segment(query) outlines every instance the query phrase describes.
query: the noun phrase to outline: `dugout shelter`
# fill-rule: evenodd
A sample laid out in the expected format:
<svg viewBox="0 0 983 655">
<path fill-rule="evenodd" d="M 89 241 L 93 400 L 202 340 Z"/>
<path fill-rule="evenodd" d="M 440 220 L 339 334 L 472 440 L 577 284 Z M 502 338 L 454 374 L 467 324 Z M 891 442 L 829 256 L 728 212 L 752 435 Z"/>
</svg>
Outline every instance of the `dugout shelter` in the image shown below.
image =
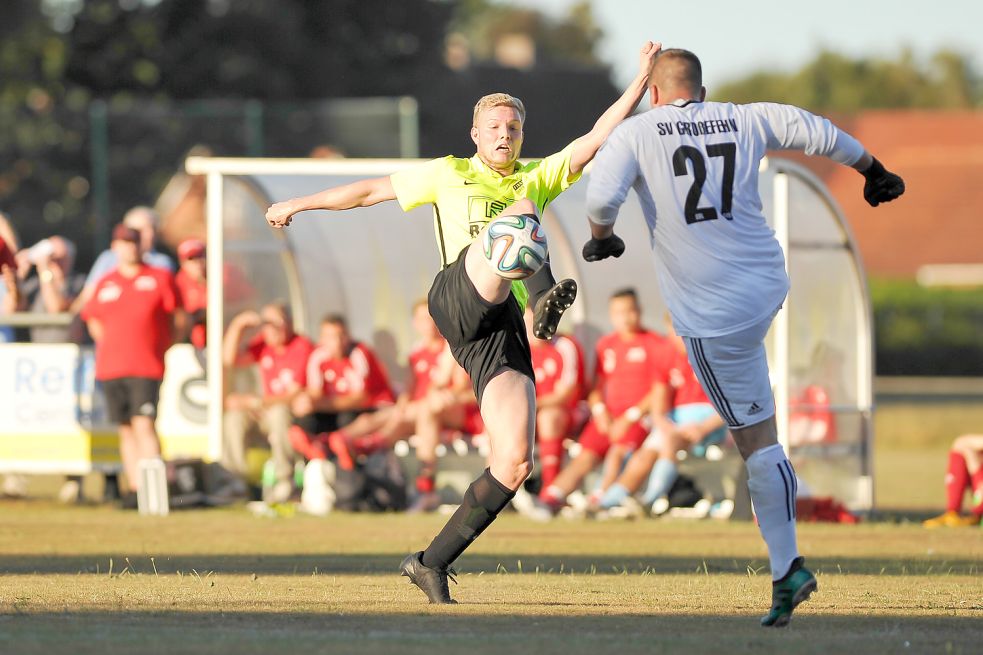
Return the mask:
<svg viewBox="0 0 983 655">
<path fill-rule="evenodd" d="M 226 285 L 209 285 L 208 343 L 220 343 L 223 328 L 238 308 L 226 298 L 229 276 L 250 281 L 252 306 L 282 298 L 292 305 L 297 329 L 315 338 L 320 317 L 329 312 L 346 315 L 353 338 L 369 343 L 379 353 L 395 382 L 404 379 L 406 358 L 413 343 L 410 316 L 414 302 L 424 297 L 439 266 L 431 209 L 423 206 L 405 214 L 395 202 L 340 213 L 310 212 L 299 215 L 286 230 L 274 231 L 265 224 L 265 208 L 273 202 L 370 177 L 389 174 L 414 160 L 300 160 L 188 158 L 187 172 L 207 177 L 208 203 L 209 279 L 226 279 Z M 873 508 L 872 434 L 872 320 L 868 290 L 859 252 L 845 218 L 821 182 L 805 168 L 786 159 L 768 158 L 761 163 L 760 188 L 765 213 L 785 251 L 793 288 L 769 335 L 768 346 L 781 436 L 803 482 L 800 495 L 831 496 L 858 512 Z M 574 277 L 580 286 L 580 296 L 561 326 L 579 337 L 589 358 L 597 338 L 608 330 L 606 302 L 612 292 L 631 285 L 640 295 L 646 325 L 662 330 L 665 308 L 658 291 L 646 225 L 634 194 L 630 194 L 616 228 L 629 246 L 623 258 L 588 265 L 578 254 L 589 234 L 583 209 L 588 174 L 548 207 L 543 220 L 557 277 Z M 208 451 L 216 458 L 221 444 L 221 366 L 219 348 L 209 349 Z"/>
</svg>

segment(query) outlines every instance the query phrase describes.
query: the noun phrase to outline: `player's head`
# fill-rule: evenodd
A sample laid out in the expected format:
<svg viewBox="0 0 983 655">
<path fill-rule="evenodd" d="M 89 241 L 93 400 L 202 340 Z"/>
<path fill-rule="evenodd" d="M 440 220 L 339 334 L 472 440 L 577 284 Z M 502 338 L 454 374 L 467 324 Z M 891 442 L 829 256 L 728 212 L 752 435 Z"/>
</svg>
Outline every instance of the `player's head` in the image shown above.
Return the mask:
<svg viewBox="0 0 983 655">
<path fill-rule="evenodd" d="M 195 280 L 204 280 L 206 271 L 205 259 L 206 253 L 206 246 L 201 240 L 194 238 L 189 238 L 182 241 L 177 248 L 177 253 L 181 270 Z"/>
<path fill-rule="evenodd" d="M 421 299 L 414 304 L 412 314 L 412 324 L 414 329 L 424 342 L 429 342 L 437 340 L 441 337 L 440 333 L 429 312 L 428 303 L 426 299 Z"/>
<path fill-rule="evenodd" d="M 141 256 L 141 238 L 138 231 L 122 223 L 115 226 L 112 233 L 111 248 L 116 255 L 120 265 L 131 266 L 140 262 Z"/>
<path fill-rule="evenodd" d="M 146 206 L 137 206 L 132 208 L 124 215 L 123 222 L 127 226 L 137 230 L 141 236 L 141 246 L 144 252 L 151 250 L 153 247 L 159 222 L 158 214 L 151 208 Z"/>
<path fill-rule="evenodd" d="M 262 330 L 262 338 L 267 345 L 274 346 L 280 346 L 286 344 L 293 335 L 292 316 L 289 306 L 284 302 L 279 301 L 270 303 L 262 307 L 260 311 Z"/>
<path fill-rule="evenodd" d="M 661 50 L 656 58 L 650 80 L 651 101 L 653 106 L 668 104 L 678 99 L 703 101 L 707 93 L 702 81 L 702 66 L 697 56 L 690 51 L 679 48 Z"/>
<path fill-rule="evenodd" d="M 609 318 L 616 333 L 620 335 L 630 335 L 636 333 L 640 330 L 641 316 L 636 291 L 630 287 L 614 292 L 609 301 Z"/>
<path fill-rule="evenodd" d="M 476 146 L 478 156 L 486 165 L 501 173 L 510 174 L 520 154 L 524 133 L 525 109 L 521 100 L 505 93 L 495 93 L 481 97 L 474 107 L 471 136 Z"/>
<path fill-rule="evenodd" d="M 347 354 L 351 343 L 346 319 L 339 314 L 328 314 L 321 320 L 318 345 L 325 350 L 329 359 L 341 359 Z"/>
</svg>

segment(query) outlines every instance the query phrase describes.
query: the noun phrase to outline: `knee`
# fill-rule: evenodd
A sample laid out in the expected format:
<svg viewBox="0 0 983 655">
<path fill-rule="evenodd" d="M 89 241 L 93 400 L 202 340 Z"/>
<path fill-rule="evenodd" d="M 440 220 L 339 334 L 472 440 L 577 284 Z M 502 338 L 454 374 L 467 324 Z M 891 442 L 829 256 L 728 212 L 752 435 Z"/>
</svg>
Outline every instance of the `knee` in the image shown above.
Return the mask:
<svg viewBox="0 0 983 655">
<path fill-rule="evenodd" d="M 525 456 L 516 456 L 499 458 L 496 468 L 497 477 L 501 483 L 513 489 L 517 489 L 532 474 L 533 468 L 533 463 L 527 453 Z"/>
</svg>

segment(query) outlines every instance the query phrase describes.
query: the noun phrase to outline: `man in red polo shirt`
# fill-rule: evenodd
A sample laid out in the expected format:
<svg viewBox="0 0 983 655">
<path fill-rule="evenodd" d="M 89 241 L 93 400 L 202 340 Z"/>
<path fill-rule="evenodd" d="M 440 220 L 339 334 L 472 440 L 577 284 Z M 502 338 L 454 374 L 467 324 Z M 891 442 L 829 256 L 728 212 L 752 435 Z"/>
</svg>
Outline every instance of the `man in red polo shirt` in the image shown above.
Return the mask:
<svg viewBox="0 0 983 655">
<path fill-rule="evenodd" d="M 625 455 L 638 448 L 649 434 L 645 420 L 656 393 L 661 371 L 667 369 L 670 354 L 665 338 L 642 327 L 640 310 L 634 290 L 626 289 L 613 294 L 609 302 L 609 313 L 614 332 L 601 338 L 596 347 L 597 355 L 594 386 L 588 397 L 592 416 L 580 437 L 581 451 L 540 494 L 540 500 L 552 511 L 556 512 L 565 504 L 567 495 L 579 486 L 585 476 L 604 460 L 610 449 L 615 448 Z M 600 487 L 601 492 L 617 478 L 618 470 L 605 470 Z"/>
<path fill-rule="evenodd" d="M 96 344 L 95 378 L 101 382 L 110 419 L 119 424 L 120 454 L 130 488 L 135 492 L 139 486 L 139 461 L 160 457 L 160 446 L 155 427 L 160 385 L 164 375 L 164 355 L 172 340 L 174 314 L 177 310 L 177 293 L 172 274 L 166 270 L 150 267 L 141 261 L 140 232 L 121 224 L 113 230 L 111 247 L 118 259 L 118 267 L 100 279 L 82 310 L 82 315 Z"/>
<path fill-rule="evenodd" d="M 306 366 L 313 346 L 307 338 L 294 332 L 289 308 L 284 304 L 271 302 L 259 311 L 245 311 L 232 318 L 223 342 L 223 362 L 227 369 L 258 365 L 263 393 L 235 393 L 227 396 L 224 424 L 223 466 L 235 473 L 244 474 L 246 470 L 245 452 L 246 438 L 250 431 L 257 427 L 266 434 L 270 446 L 276 481 L 267 499 L 271 502 L 286 502 L 294 492 L 293 471 L 295 454 L 290 444 L 288 432 L 292 421 L 291 404 L 307 385 Z M 260 332 L 244 344 L 245 330 L 258 327 Z"/>
<path fill-rule="evenodd" d="M 206 334 L 205 322 L 207 303 L 205 245 L 200 239 L 190 238 L 181 242 L 177 249 L 179 269 L 175 276 L 175 280 L 179 293 L 181 306 L 187 316 L 189 325 L 186 326 L 189 341 L 199 350 L 205 348 Z"/>
</svg>

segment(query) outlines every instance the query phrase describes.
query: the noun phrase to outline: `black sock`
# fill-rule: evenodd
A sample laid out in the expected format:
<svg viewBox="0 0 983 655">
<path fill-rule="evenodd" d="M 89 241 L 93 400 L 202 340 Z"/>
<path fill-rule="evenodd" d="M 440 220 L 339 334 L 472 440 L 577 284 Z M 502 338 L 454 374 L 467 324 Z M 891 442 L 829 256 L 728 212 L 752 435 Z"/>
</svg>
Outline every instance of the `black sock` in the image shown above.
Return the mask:
<svg viewBox="0 0 983 655">
<path fill-rule="evenodd" d="M 552 287 L 556 285 L 556 281 L 552 273 L 549 260 L 548 259 L 537 272 L 524 280 L 525 286 L 529 294 L 528 306 L 533 308 L 534 310 L 538 302 Z"/>
<path fill-rule="evenodd" d="M 462 504 L 424 552 L 422 558 L 423 565 L 431 568 L 442 569 L 453 563 L 473 541 L 494 521 L 498 514 L 510 501 L 516 493 L 504 486 L 492 476 L 489 469 L 485 469 L 482 475 L 468 486 Z"/>
</svg>

